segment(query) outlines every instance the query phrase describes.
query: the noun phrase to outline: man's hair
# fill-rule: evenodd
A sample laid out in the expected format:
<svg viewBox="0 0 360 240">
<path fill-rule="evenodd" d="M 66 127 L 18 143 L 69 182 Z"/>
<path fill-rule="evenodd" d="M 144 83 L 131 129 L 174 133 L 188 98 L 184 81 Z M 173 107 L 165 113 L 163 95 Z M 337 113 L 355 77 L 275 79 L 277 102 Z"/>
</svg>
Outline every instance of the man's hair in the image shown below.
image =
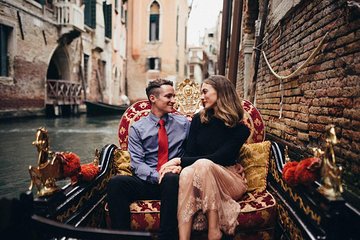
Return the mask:
<svg viewBox="0 0 360 240">
<path fill-rule="evenodd" d="M 155 95 L 157 98 L 159 95 L 159 88 L 163 85 L 168 85 L 173 86 L 173 82 L 169 80 L 158 78 L 160 79 L 153 80 L 149 82 L 147 87 L 146 90 L 146 94 L 149 100 L 150 95 Z"/>
</svg>

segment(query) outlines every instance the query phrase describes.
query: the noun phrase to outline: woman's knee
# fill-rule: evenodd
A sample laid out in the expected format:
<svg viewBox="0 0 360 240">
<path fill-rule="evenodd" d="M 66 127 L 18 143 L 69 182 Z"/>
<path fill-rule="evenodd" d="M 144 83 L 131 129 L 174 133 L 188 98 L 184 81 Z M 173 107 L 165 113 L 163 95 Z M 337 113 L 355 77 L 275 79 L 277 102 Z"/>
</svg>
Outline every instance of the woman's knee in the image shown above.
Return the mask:
<svg viewBox="0 0 360 240">
<path fill-rule="evenodd" d="M 214 164 L 211 160 L 207 159 L 200 159 L 196 161 L 193 165 L 193 166 L 196 170 L 197 172 L 200 171 L 204 171 L 206 172 L 214 166 Z"/>
</svg>

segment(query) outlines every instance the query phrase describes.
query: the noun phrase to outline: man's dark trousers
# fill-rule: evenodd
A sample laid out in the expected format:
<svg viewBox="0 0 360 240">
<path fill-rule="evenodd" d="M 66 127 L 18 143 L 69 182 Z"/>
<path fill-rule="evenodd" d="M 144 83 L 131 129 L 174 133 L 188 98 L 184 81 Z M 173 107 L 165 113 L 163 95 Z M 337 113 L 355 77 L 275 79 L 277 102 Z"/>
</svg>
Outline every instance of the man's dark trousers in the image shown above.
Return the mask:
<svg viewBox="0 0 360 240">
<path fill-rule="evenodd" d="M 130 230 L 130 214 L 129 205 L 136 200 L 147 200 L 152 199 L 161 200 L 161 205 L 160 214 L 161 212 L 159 239 L 167 240 L 176 239 L 178 238 L 177 206 L 178 202 L 179 176 L 178 174 L 166 173 L 160 185 L 158 184 L 152 184 L 142 180 L 135 176 L 123 176 L 119 175 L 110 179 L 108 186 L 108 202 L 112 227 L 113 229 Z"/>
</svg>

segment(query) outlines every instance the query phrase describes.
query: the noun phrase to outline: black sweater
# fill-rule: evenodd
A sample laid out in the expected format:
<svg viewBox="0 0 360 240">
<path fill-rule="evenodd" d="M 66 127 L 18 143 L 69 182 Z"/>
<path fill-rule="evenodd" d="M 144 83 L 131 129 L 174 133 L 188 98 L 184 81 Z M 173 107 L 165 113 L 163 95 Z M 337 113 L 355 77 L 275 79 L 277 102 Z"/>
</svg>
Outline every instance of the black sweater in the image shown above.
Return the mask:
<svg viewBox="0 0 360 240">
<path fill-rule="evenodd" d="M 240 123 L 232 128 L 226 126 L 222 120 L 212 117 L 208 123 L 201 123 L 199 114 L 195 114 L 191 123 L 189 136 L 187 142 L 185 155 L 181 159 L 181 167 L 185 167 L 190 165 L 200 158 L 205 158 L 211 160 L 216 163 L 225 166 L 234 165 L 238 156 L 240 148 L 246 141 L 250 134 L 249 129 L 244 124 Z"/>
</svg>

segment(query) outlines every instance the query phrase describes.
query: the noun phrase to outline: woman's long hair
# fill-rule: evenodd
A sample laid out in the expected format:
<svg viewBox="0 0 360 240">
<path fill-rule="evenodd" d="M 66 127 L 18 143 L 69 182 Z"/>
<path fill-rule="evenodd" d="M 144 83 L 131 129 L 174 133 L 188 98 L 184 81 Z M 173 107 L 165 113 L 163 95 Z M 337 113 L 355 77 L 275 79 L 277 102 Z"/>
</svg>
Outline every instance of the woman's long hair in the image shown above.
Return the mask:
<svg viewBox="0 0 360 240">
<path fill-rule="evenodd" d="M 203 83 L 209 84 L 216 90 L 217 94 L 217 98 L 216 103 L 214 107 L 214 114 L 213 116 L 223 121 L 227 127 L 233 127 L 237 125 L 243 118 L 244 112 L 241 101 L 231 81 L 223 76 L 219 75 L 213 75 L 203 81 Z M 210 120 L 209 109 L 203 109 L 200 113 L 200 118 L 202 123 L 206 123 Z"/>
</svg>

